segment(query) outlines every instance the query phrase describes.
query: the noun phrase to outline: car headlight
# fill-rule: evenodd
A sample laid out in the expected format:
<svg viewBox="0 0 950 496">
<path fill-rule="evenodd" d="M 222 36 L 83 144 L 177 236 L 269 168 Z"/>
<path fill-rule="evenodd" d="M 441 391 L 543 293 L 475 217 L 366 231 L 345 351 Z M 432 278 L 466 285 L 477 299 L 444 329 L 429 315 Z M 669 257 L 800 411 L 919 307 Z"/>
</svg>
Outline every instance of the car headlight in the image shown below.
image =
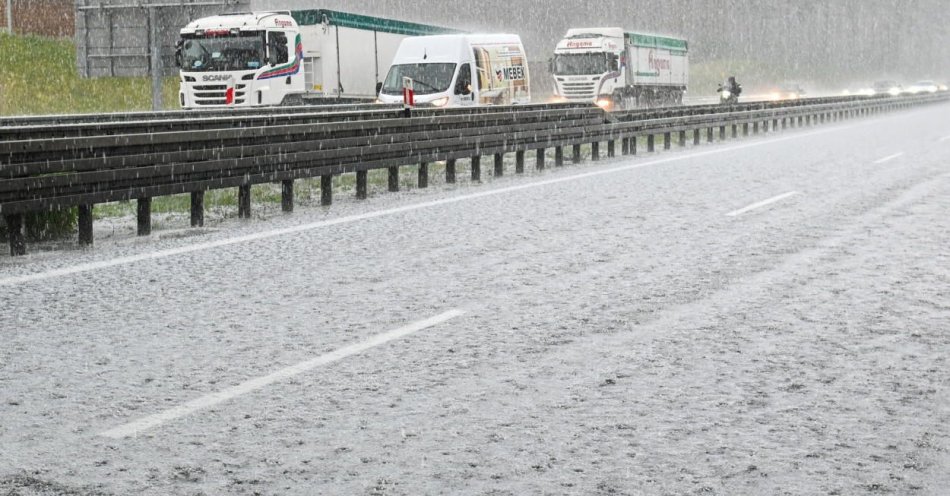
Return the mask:
<svg viewBox="0 0 950 496">
<path fill-rule="evenodd" d="M 443 97 L 434 100 L 430 102 L 430 104 L 436 107 L 445 107 L 449 102 L 449 97 Z"/>
<path fill-rule="evenodd" d="M 610 99 L 603 98 L 596 100 L 596 105 L 606 110 L 610 109 L 613 103 Z"/>
<path fill-rule="evenodd" d="M 727 98 L 731 97 L 732 93 L 728 90 L 724 90 L 722 93 L 723 97 Z"/>
</svg>

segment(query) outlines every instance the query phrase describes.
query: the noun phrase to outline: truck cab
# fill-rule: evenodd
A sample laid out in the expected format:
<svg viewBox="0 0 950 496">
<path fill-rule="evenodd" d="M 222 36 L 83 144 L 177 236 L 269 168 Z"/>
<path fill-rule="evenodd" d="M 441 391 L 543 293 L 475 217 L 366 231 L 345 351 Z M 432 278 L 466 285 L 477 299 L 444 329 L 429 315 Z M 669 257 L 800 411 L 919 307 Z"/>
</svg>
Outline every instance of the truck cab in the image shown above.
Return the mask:
<svg viewBox="0 0 950 496">
<path fill-rule="evenodd" d="M 283 104 L 305 93 L 304 75 L 301 69 L 303 56 L 299 28 L 289 12 L 265 12 L 259 13 L 222 15 L 198 19 L 181 30 L 176 52 L 176 61 L 180 69 L 180 104 L 184 108 L 242 107 Z"/>
<path fill-rule="evenodd" d="M 411 36 L 401 42 L 389 71 L 380 89 L 378 99 L 380 103 L 403 103 L 404 81 L 410 79 L 416 105 L 431 107 L 445 107 L 525 104 L 530 103 L 530 90 L 527 60 L 521 40 L 517 35 L 461 35 Z"/>
<path fill-rule="evenodd" d="M 551 64 L 551 70 L 555 80 L 555 92 L 559 100 L 574 102 L 593 102 L 603 107 L 613 105 L 614 97 L 626 84 L 626 63 L 624 53 L 624 31 L 619 28 L 570 29 L 557 46 Z"/>
</svg>

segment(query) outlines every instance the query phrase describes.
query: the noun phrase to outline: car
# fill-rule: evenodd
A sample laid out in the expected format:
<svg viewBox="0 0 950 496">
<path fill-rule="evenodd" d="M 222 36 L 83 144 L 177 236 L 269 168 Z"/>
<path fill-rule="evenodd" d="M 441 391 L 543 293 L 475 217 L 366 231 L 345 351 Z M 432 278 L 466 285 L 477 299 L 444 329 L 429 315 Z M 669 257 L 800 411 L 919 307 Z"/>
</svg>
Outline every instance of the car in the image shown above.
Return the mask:
<svg viewBox="0 0 950 496">
<path fill-rule="evenodd" d="M 939 91 L 939 87 L 935 81 L 931 80 L 922 80 L 915 83 L 908 88 L 907 93 L 912 94 L 931 93 L 935 93 Z"/>
<path fill-rule="evenodd" d="M 895 81 L 891 80 L 882 80 L 880 81 L 876 81 L 873 85 L 871 95 L 885 95 L 898 96 L 904 91 L 901 85 Z"/>
<path fill-rule="evenodd" d="M 777 90 L 772 92 L 771 97 L 772 101 L 787 100 L 794 100 L 802 98 L 806 95 L 806 91 L 797 83 L 784 83 Z"/>
</svg>

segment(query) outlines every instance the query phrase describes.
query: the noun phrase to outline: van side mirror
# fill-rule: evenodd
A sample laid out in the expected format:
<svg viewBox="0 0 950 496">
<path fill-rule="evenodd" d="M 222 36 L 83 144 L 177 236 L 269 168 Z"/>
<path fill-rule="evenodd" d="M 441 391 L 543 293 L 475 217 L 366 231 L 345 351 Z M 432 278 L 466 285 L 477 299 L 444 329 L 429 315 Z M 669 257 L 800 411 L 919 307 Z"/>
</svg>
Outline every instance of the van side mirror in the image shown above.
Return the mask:
<svg viewBox="0 0 950 496">
<path fill-rule="evenodd" d="M 377 82 L 375 88 L 376 95 L 379 96 L 381 92 L 383 85 L 383 83 L 381 82 Z"/>
<path fill-rule="evenodd" d="M 548 61 L 548 68 L 549 72 L 553 75 L 555 72 L 555 65 L 554 58 L 549 58 Z"/>
</svg>

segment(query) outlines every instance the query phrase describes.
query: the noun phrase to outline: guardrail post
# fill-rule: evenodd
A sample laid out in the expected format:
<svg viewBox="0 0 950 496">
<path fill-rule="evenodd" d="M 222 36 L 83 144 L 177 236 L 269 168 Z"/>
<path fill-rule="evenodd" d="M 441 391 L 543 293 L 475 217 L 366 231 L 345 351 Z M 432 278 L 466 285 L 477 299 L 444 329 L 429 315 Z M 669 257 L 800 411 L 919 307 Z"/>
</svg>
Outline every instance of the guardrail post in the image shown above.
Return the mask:
<svg viewBox="0 0 950 496">
<path fill-rule="evenodd" d="M 87 204 L 78 206 L 78 218 L 79 244 L 82 246 L 88 246 L 93 244 L 93 204 Z"/>
<path fill-rule="evenodd" d="M 399 166 L 388 167 L 388 191 L 393 192 L 399 192 Z"/>
<path fill-rule="evenodd" d="M 593 161 L 598 161 L 600 160 L 600 156 L 599 145 L 601 143 L 594 141 L 596 142 L 592 142 L 591 147 L 591 157 Z"/>
<path fill-rule="evenodd" d="M 693 144 L 696 146 L 700 145 L 701 139 L 701 130 L 698 128 L 693 130 Z"/>
<path fill-rule="evenodd" d="M 540 148 L 536 150 L 536 169 L 540 171 L 545 169 L 545 148 Z"/>
<path fill-rule="evenodd" d="M 724 141 L 726 139 L 726 135 L 727 131 L 726 130 L 726 126 L 720 126 L 720 131 L 719 133 L 720 141 Z"/>
<path fill-rule="evenodd" d="M 637 155 L 638 151 L 638 136 L 634 136 L 630 138 L 630 155 Z"/>
<path fill-rule="evenodd" d="M 749 123 L 743 123 L 743 136 L 747 137 L 750 133 L 749 132 Z"/>
<path fill-rule="evenodd" d="M 191 227 L 203 227 L 204 221 L 204 203 L 205 191 L 193 191 L 191 194 L 191 200 L 190 217 Z"/>
<path fill-rule="evenodd" d="M 616 156 L 615 151 L 615 140 L 608 140 L 607 145 L 607 154 L 608 158 L 612 158 Z"/>
<path fill-rule="evenodd" d="M 682 129 L 679 133 L 679 137 L 680 147 L 685 147 L 687 144 L 687 138 L 686 131 Z"/>
<path fill-rule="evenodd" d="M 555 167 L 562 167 L 564 164 L 564 160 L 563 147 L 558 145 L 555 149 Z"/>
<path fill-rule="evenodd" d="M 809 127 L 812 125 L 812 117 L 810 114 L 805 116 L 805 125 Z"/>
<path fill-rule="evenodd" d="M 428 187 L 428 180 L 429 176 L 428 163 L 423 162 L 418 165 L 418 187 L 421 189 Z"/>
<path fill-rule="evenodd" d="M 525 167 L 525 151 L 516 151 L 516 174 L 523 174 Z"/>
<path fill-rule="evenodd" d="M 622 138 L 621 143 L 622 143 L 621 148 L 621 154 L 622 156 L 626 156 L 630 154 L 630 138 Z"/>
<path fill-rule="evenodd" d="M 456 183 L 456 159 L 450 159 L 446 161 L 446 167 L 445 171 L 446 175 L 446 179 L 445 180 L 447 184 L 452 184 Z"/>
<path fill-rule="evenodd" d="M 500 177 L 504 175 L 504 154 L 500 153 L 496 153 L 494 156 L 494 177 Z"/>
<path fill-rule="evenodd" d="M 753 123 L 753 134 L 759 134 L 760 130 L 760 125 L 758 121 L 757 121 Z"/>
<path fill-rule="evenodd" d="M 772 132 L 774 132 L 778 131 L 779 127 L 779 119 L 774 119 L 772 123 Z"/>
<path fill-rule="evenodd" d="M 365 200 L 368 196 L 368 171 L 364 170 L 356 171 L 356 198 L 359 200 Z"/>
<path fill-rule="evenodd" d="M 238 196 L 239 218 L 247 219 L 251 217 L 251 184 L 238 186 Z"/>
<path fill-rule="evenodd" d="M 738 124 L 732 124 L 731 128 L 732 138 L 738 138 Z"/>
<path fill-rule="evenodd" d="M 471 180 L 474 182 L 481 182 L 481 156 L 473 156 L 471 159 Z"/>
<path fill-rule="evenodd" d="M 25 238 L 23 230 L 24 218 L 23 214 L 13 214 L 9 215 L 4 215 L 7 227 L 11 256 L 22 256 L 26 254 L 26 247 Z"/>
<path fill-rule="evenodd" d="M 707 129 L 707 142 L 709 143 L 713 143 L 714 141 L 714 129 L 710 127 L 710 128 Z"/>
<path fill-rule="evenodd" d="M 145 197 L 137 199 L 137 236 L 147 236 L 151 234 L 151 210 L 152 198 L 148 197 Z"/>
<path fill-rule="evenodd" d="M 286 213 L 291 213 L 294 209 L 294 180 L 290 179 L 281 181 L 281 203 L 282 211 Z"/>
<path fill-rule="evenodd" d="M 579 144 L 575 144 L 574 146 L 573 144 L 572 163 L 575 164 L 580 164 L 581 160 L 581 145 Z"/>
<path fill-rule="evenodd" d="M 672 139 L 671 132 L 667 132 L 665 133 L 664 134 L 664 148 L 665 150 L 669 150 L 671 149 L 671 145 Z"/>
<path fill-rule="evenodd" d="M 655 152 L 655 135 L 651 134 L 649 134 L 647 138 L 647 149 L 648 153 L 652 153 Z"/>
<path fill-rule="evenodd" d="M 333 176 L 328 174 L 329 175 L 321 175 L 321 184 L 320 188 L 321 192 L 321 205 L 326 206 L 332 205 L 333 197 L 333 193 L 332 182 Z"/>
</svg>

